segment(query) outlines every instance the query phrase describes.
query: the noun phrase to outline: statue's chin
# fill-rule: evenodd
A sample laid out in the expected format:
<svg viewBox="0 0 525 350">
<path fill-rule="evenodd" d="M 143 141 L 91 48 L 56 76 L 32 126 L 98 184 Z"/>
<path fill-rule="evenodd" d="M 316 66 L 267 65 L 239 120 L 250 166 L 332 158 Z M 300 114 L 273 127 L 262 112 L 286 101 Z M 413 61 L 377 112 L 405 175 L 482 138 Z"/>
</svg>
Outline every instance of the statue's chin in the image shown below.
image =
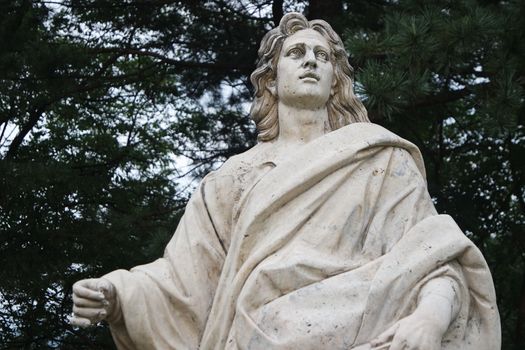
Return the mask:
<svg viewBox="0 0 525 350">
<path fill-rule="evenodd" d="M 305 91 L 300 93 L 294 94 L 286 98 L 280 98 L 280 101 L 284 104 L 291 107 L 299 109 L 316 110 L 326 107 L 328 100 L 328 96 L 324 96 L 315 91 Z"/>
</svg>

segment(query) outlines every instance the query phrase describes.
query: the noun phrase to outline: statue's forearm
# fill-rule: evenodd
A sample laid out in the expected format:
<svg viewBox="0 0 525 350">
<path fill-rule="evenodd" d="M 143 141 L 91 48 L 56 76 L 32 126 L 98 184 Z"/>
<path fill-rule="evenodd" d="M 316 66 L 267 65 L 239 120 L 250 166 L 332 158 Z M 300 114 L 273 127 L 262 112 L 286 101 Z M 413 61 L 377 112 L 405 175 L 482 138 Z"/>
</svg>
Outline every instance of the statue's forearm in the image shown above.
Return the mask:
<svg viewBox="0 0 525 350">
<path fill-rule="evenodd" d="M 453 279 L 446 277 L 439 277 L 431 280 L 424 285 L 420 292 L 418 299 L 418 304 L 415 312 L 423 314 L 428 318 L 433 320 L 438 328 L 439 326 L 444 334 L 451 323 L 456 317 L 459 311 L 460 301 L 457 292 L 459 290 L 457 284 Z"/>
</svg>

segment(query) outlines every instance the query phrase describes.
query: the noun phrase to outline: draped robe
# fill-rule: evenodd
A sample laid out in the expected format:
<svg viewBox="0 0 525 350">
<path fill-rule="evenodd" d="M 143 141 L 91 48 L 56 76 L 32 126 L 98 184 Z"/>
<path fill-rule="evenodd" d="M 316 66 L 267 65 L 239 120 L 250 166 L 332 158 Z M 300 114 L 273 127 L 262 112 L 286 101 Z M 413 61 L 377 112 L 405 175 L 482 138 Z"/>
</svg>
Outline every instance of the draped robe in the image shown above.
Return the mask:
<svg viewBox="0 0 525 350">
<path fill-rule="evenodd" d="M 352 349 L 364 345 L 414 310 L 420 289 L 430 280 L 437 277 L 450 278 L 458 288 L 459 312 L 443 338 L 442 349 L 491 350 L 500 349 L 500 327 L 494 289 L 489 269 L 479 250 L 465 236 L 450 216 L 437 214 L 427 190 L 423 160 L 416 146 L 375 124 L 355 123 L 324 135 L 295 150 L 281 159 L 272 157 L 272 143 L 261 143 L 245 153 L 231 158 L 218 170 L 207 175 L 193 195 L 173 237 L 167 246 L 163 257 L 149 264 L 136 267 L 130 271 L 118 270 L 104 276 L 115 285 L 122 313 L 119 319 L 111 323 L 112 334 L 119 349 Z"/>
</svg>

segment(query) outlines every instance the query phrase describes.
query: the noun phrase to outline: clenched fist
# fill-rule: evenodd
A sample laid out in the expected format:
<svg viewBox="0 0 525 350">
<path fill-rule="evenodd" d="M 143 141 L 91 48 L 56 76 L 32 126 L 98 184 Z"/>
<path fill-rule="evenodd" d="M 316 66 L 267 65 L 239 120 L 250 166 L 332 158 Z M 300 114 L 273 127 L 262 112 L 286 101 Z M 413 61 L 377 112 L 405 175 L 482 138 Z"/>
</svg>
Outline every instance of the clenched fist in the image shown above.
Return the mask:
<svg viewBox="0 0 525 350">
<path fill-rule="evenodd" d="M 70 319 L 71 325 L 82 327 L 87 327 L 106 319 L 111 322 L 120 316 L 120 309 L 114 285 L 109 281 L 103 278 L 86 279 L 76 282 L 73 286 L 73 315 Z"/>
</svg>

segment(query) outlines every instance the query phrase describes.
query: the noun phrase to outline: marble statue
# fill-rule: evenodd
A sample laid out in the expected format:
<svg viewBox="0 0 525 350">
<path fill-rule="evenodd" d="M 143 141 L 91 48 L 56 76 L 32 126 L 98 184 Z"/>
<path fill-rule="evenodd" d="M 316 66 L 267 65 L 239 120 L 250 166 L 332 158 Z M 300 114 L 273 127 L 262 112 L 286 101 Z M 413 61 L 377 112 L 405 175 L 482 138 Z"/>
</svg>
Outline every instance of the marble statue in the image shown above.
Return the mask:
<svg viewBox="0 0 525 350">
<path fill-rule="evenodd" d="M 258 349 L 449 350 L 500 350 L 500 323 L 491 275 L 484 258 L 472 242 L 466 238 L 451 217 L 437 213 L 427 190 L 423 160 L 416 146 L 368 120 L 366 110 L 353 92 L 352 70 L 340 38 L 327 23 L 321 20 L 308 21 L 301 14 L 290 13 L 284 16 L 279 26 L 268 32 L 261 42 L 258 65 L 251 78 L 256 90 L 251 112 L 259 133 L 259 144 L 246 152 L 231 158 L 218 170 L 206 175 L 193 195 L 163 257 L 149 264 L 112 272 L 100 278 L 78 281 L 73 288 L 74 309 L 71 324 L 86 327 L 106 319 L 119 349 Z"/>
</svg>

